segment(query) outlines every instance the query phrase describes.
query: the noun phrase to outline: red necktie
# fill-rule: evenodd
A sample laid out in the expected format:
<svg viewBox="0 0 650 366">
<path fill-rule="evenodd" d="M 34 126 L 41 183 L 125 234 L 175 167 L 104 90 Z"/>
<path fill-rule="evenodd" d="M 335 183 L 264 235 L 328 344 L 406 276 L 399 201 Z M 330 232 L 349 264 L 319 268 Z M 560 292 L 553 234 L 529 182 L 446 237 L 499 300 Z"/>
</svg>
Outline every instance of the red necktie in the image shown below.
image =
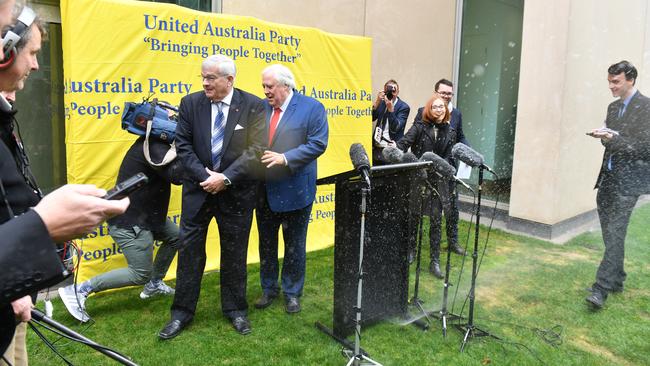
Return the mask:
<svg viewBox="0 0 650 366">
<path fill-rule="evenodd" d="M 269 132 L 269 146 L 270 146 L 278 124 L 282 110 L 279 108 L 274 108 L 274 112 L 273 113 L 270 121 Z"/>
</svg>

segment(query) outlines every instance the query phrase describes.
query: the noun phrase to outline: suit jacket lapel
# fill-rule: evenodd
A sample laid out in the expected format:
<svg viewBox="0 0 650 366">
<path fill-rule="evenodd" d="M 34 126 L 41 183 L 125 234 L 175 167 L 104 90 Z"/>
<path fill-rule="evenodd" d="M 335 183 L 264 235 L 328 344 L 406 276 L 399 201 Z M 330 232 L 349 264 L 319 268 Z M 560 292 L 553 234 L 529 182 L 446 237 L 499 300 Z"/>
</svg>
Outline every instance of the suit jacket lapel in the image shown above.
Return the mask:
<svg viewBox="0 0 650 366">
<path fill-rule="evenodd" d="M 203 149 L 206 156 L 211 157 L 211 148 L 212 126 L 211 114 L 212 110 L 212 105 L 210 100 L 204 94 L 201 99 L 199 103 L 198 120 L 196 133 L 198 133 L 201 138 L 203 146 L 199 148 Z"/>
<path fill-rule="evenodd" d="M 228 147 L 235 128 L 239 120 L 241 113 L 240 107 L 241 103 L 241 97 L 239 91 L 236 89 L 234 89 L 233 96 L 231 100 L 231 105 L 230 105 L 224 133 L 224 139 L 223 143 L 222 154 Z"/>
</svg>

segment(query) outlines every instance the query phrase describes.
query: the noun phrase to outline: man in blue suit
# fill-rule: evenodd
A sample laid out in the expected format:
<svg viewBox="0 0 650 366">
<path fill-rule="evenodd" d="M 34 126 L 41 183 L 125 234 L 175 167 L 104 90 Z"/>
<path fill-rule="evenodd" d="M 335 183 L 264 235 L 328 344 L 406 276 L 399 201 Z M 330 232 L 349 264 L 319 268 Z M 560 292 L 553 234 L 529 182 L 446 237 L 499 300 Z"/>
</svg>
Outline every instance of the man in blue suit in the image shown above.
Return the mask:
<svg viewBox="0 0 650 366">
<path fill-rule="evenodd" d="M 289 313 L 298 313 L 301 309 L 299 298 L 302 294 L 305 275 L 306 245 L 307 228 L 316 191 L 317 165 L 316 159 L 325 151 L 328 141 L 328 126 L 326 112 L 323 105 L 315 99 L 299 94 L 295 88 L 295 79 L 290 70 L 283 65 L 275 64 L 264 69 L 262 73 L 262 82 L 266 98 L 265 102 L 269 149 L 264 152 L 260 161 L 266 166 L 265 183 L 261 185 L 256 211 L 259 239 L 259 251 L 261 264 L 260 277 L 263 294 L 254 305 L 257 309 L 267 308 L 279 294 L 278 277 L 279 272 L 278 255 L 278 229 L 282 227 L 285 246 L 285 252 L 281 278 L 282 291 L 285 297 L 285 310 Z"/>
<path fill-rule="evenodd" d="M 373 165 L 382 165 L 386 163 L 383 159 L 382 152 L 383 148 L 390 146 L 394 146 L 397 141 L 403 137 L 406 124 L 410 111 L 409 105 L 399 98 L 399 85 L 395 80 L 391 79 L 386 82 L 383 90 L 379 92 L 373 106 L 372 113 L 372 117 L 376 124 L 373 133 Z"/>
</svg>

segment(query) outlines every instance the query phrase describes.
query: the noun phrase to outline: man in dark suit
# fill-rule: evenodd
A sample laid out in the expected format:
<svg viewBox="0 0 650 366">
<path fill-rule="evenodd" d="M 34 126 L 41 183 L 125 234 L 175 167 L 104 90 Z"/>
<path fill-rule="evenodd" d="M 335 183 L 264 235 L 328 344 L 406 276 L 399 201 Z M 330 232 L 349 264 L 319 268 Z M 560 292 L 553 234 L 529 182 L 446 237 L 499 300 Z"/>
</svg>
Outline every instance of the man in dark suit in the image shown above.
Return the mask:
<svg viewBox="0 0 650 366">
<path fill-rule="evenodd" d="M 470 145 L 463 132 L 462 121 L 462 114 L 459 109 L 453 105 L 452 100 L 454 93 L 452 82 L 443 78 L 436 82 L 434 88 L 434 93 L 437 93 L 447 104 L 450 114 L 450 128 L 455 131 L 455 141 L 470 146 Z M 465 250 L 458 245 L 458 223 L 459 219 L 458 200 L 458 193 L 455 188 L 456 182 L 450 181 L 450 190 L 451 194 L 449 199 L 450 207 L 448 212 L 450 216 L 446 216 L 446 232 L 448 245 L 451 245 L 452 251 L 460 255 L 465 255 Z M 420 107 L 415 118 L 416 121 L 422 119 L 422 113 L 423 107 Z M 430 265 L 430 271 L 433 272 L 433 267 Z"/>
<path fill-rule="evenodd" d="M 624 245 L 630 216 L 640 195 L 650 193 L 650 98 L 643 95 L 634 87 L 637 76 L 637 69 L 625 60 L 608 67 L 608 84 L 613 96 L 620 98 L 608 105 L 605 127 L 588 132 L 592 137 L 600 139 L 605 148 L 600 171 L 597 181 L 597 207 L 605 248 L 604 256 L 597 270 L 595 283 L 591 287 L 591 294 L 585 299 L 594 309 L 602 308 L 609 293 L 623 291 L 626 275 L 624 268 Z"/>
<path fill-rule="evenodd" d="M 183 183 L 183 190 L 176 291 L 171 311 L 171 319 L 159 333 L 159 338 L 168 339 L 177 336 L 193 319 L 199 296 L 201 281 L 206 260 L 205 243 L 209 224 L 214 216 L 217 222 L 220 240 L 220 268 L 221 306 L 224 316 L 229 319 L 237 332 L 247 335 L 252 330 L 247 316 L 246 285 L 247 272 L 246 263 L 249 233 L 256 199 L 258 181 L 253 179 L 252 171 L 265 146 L 265 127 L 263 117 L 263 105 L 260 98 L 233 87 L 236 74 L 234 60 L 222 55 L 213 55 L 203 61 L 201 69 L 203 91 L 190 94 L 182 99 L 179 110 L 179 120 L 176 132 L 176 145 L 178 156 L 185 167 L 187 177 Z"/>
<path fill-rule="evenodd" d="M 129 203 L 128 198 L 120 201 L 109 201 L 99 198 L 106 194 L 104 190 L 88 185 L 67 185 L 54 191 L 41 199 L 40 191 L 30 171 L 26 154 L 19 136 L 14 129 L 16 111 L 3 95 L 0 99 L 0 269 L 0 355 L 2 355 L 12 339 L 17 320 L 25 322 L 31 319 L 32 298 L 25 295 L 50 286 L 58 277 L 49 278 L 51 274 L 64 272 L 54 242 L 64 241 L 87 233 L 107 218 L 125 211 Z M 14 91 L 22 89 L 29 74 L 38 69 L 37 56 L 41 48 L 41 42 L 44 29 L 38 18 L 33 19 L 13 47 L 2 47 L 7 53 L 0 54 L 0 88 L 10 99 Z M 3 12 L 13 9 L 13 1 L 0 3 Z M 5 32 L 16 30 L 17 19 L 13 18 L 10 28 L 3 27 Z M 27 7 L 24 12 L 32 12 Z"/>
<path fill-rule="evenodd" d="M 398 98 L 399 92 L 399 85 L 395 80 L 391 79 L 386 82 L 383 90 L 379 92 L 372 108 L 372 116 L 375 127 L 373 133 L 373 165 L 382 165 L 386 163 L 383 158 L 382 153 L 383 148 L 394 145 L 403 136 L 410 109 L 407 103 Z"/>
<path fill-rule="evenodd" d="M 305 277 L 306 245 L 307 229 L 313 201 L 316 193 L 317 159 L 326 149 L 328 141 L 328 128 L 326 111 L 321 103 L 296 91 L 294 77 L 290 70 L 284 66 L 277 64 L 267 67 L 262 74 L 262 83 L 266 97 L 265 105 L 268 124 L 269 149 L 264 153 L 260 161 L 267 167 L 265 182 L 261 188 L 257 206 L 256 216 L 258 226 L 260 259 L 261 263 L 260 278 L 263 294 L 255 304 L 256 308 L 267 308 L 279 294 L 278 277 L 279 273 L 278 254 L 278 230 L 282 226 L 285 248 L 281 279 L 282 289 L 285 299 L 285 309 L 287 313 L 298 313 L 301 309 L 300 303 Z"/>
</svg>

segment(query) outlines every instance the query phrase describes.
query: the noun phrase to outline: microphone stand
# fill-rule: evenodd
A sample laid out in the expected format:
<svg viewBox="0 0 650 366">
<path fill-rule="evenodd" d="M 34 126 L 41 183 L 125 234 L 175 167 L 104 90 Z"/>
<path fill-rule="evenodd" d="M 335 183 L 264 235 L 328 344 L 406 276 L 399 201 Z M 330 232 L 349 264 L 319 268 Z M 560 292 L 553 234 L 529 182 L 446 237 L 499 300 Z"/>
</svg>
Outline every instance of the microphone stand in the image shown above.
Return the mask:
<svg viewBox="0 0 650 366">
<path fill-rule="evenodd" d="M 418 319 L 412 323 L 423 330 L 427 330 L 430 326 L 431 320 L 427 311 L 422 306 L 423 301 L 418 297 L 419 293 L 419 283 L 421 267 L 421 255 L 423 232 L 423 220 L 425 203 L 428 191 L 432 195 L 438 193 L 425 178 L 422 186 L 420 190 L 420 194 L 421 200 L 418 225 L 417 246 L 415 280 L 413 296 L 409 301 L 410 304 L 418 308 L 418 309 L 424 316 L 427 322 L 423 322 Z"/>
<path fill-rule="evenodd" d="M 445 269 L 445 274 L 443 286 L 443 296 L 442 305 L 440 311 L 433 315 L 436 318 L 441 320 L 442 326 L 442 330 L 443 338 L 446 338 L 447 332 L 447 322 L 450 320 L 462 319 L 462 316 L 454 314 L 448 312 L 447 306 L 448 300 L 448 293 L 449 287 L 453 285 L 449 283 L 450 271 L 451 265 L 450 265 L 452 249 L 452 245 L 448 245 L 447 255 Z M 455 188 L 455 181 L 454 184 L 454 190 Z"/>
<path fill-rule="evenodd" d="M 76 341 L 86 345 L 124 365 L 133 366 L 138 366 L 138 365 L 124 356 L 113 351 L 72 330 L 48 317 L 38 309 L 35 308 L 31 310 L 32 318 L 48 325 Z"/>
<path fill-rule="evenodd" d="M 361 328 L 362 298 L 363 276 L 363 257 L 365 241 L 365 225 L 366 205 L 367 197 L 370 192 L 370 186 L 367 184 L 361 188 L 361 200 L 360 211 L 361 215 L 360 230 L 359 255 L 358 281 L 357 292 L 357 296 L 355 324 L 355 333 L 354 354 L 350 355 L 350 358 L 346 366 L 354 365 L 352 366 L 369 365 L 382 366 L 381 364 L 371 359 L 365 354 L 361 352 L 360 344 Z"/>
<path fill-rule="evenodd" d="M 465 324 L 457 324 L 456 326 L 460 331 L 464 331 L 465 333 L 459 352 L 463 352 L 465 346 L 471 338 L 488 336 L 498 339 L 500 338 L 497 337 L 484 330 L 480 329 L 474 325 L 474 316 L 475 292 L 477 273 L 477 261 L 478 255 L 480 212 L 484 169 L 485 169 L 484 165 L 479 165 L 478 188 L 478 193 L 476 213 L 475 235 L 474 246 L 472 257 L 472 270 L 471 285 L 469 295 L 469 309 L 468 322 Z"/>
</svg>

